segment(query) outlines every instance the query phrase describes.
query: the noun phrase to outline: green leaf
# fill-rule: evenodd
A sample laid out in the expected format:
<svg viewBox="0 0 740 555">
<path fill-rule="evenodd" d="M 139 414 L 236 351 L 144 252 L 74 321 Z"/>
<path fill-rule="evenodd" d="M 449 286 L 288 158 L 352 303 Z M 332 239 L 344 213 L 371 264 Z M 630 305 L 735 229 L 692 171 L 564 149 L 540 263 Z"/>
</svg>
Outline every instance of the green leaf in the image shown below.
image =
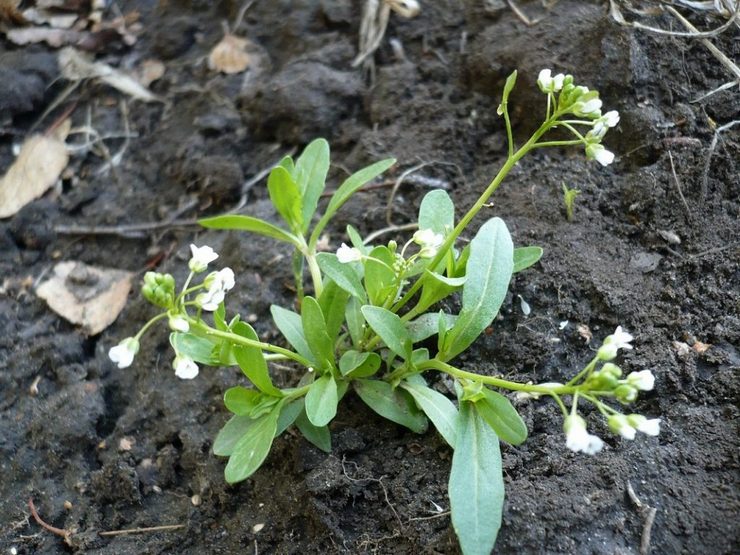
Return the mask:
<svg viewBox="0 0 740 555">
<path fill-rule="evenodd" d="M 190 358 L 196 362 L 211 366 L 221 366 L 220 348 L 221 341 L 215 342 L 205 338 L 196 336 L 191 333 L 173 332 L 170 335 L 170 343 L 174 350 L 179 354 Z"/>
<path fill-rule="evenodd" d="M 463 287 L 462 302 L 463 307 L 457 321 L 447 335 L 444 352 L 444 360 L 448 360 L 464 350 L 488 327 L 495 317 L 506 295 L 513 270 L 513 244 L 507 228 L 500 218 L 492 218 L 482 226 L 472 241 L 470 257 L 467 263 L 466 281 Z"/>
<path fill-rule="evenodd" d="M 261 391 L 269 395 L 280 397 L 283 395 L 281 391 L 273 385 L 269 374 L 268 367 L 261 350 L 257 347 L 252 347 L 241 345 L 234 345 L 233 353 L 238 365 L 247 378 Z M 239 322 L 231 329 L 234 333 L 251 340 L 256 341 L 260 341 L 254 329 L 250 325 L 245 322 Z"/>
<path fill-rule="evenodd" d="M 462 287 L 466 281 L 466 277 L 447 277 L 437 273 L 425 269 L 425 273 L 422 291 L 419 300 L 415 309 L 418 311 L 423 311 L 439 301 L 447 297 Z"/>
<path fill-rule="evenodd" d="M 436 233 L 446 236 L 454 227 L 454 204 L 445 190 L 438 189 L 431 191 L 425 195 L 421 203 L 419 211 L 419 229 L 430 229 Z"/>
<path fill-rule="evenodd" d="M 387 419 L 402 425 L 419 434 L 424 433 L 428 426 L 428 420 L 418 409 L 408 394 L 401 390 L 395 389 L 385 381 L 358 379 L 353 382 L 355 390 L 359 396 L 373 411 Z"/>
<path fill-rule="evenodd" d="M 457 535 L 463 555 L 490 555 L 494 545 L 501 522 L 504 497 L 504 486 L 498 437 L 478 414 L 470 402 L 462 401 L 457 426 L 456 445 L 453 456 L 448 488 L 448 494 L 450 499 L 452 523 Z"/>
<path fill-rule="evenodd" d="M 252 232 L 275 239 L 289 243 L 300 248 L 300 242 L 298 238 L 289 232 L 269 223 L 254 217 L 242 215 L 224 215 L 199 220 L 198 222 L 201 226 L 212 229 L 223 229 L 247 231 Z"/>
<path fill-rule="evenodd" d="M 437 430 L 454 450 L 457 432 L 458 411 L 452 401 L 440 393 L 424 385 L 407 381 L 402 381 L 400 386 L 410 393 L 416 403 L 432 422 Z"/>
<path fill-rule="evenodd" d="M 363 260 L 364 268 L 364 279 L 365 287 L 371 304 L 378 306 L 382 306 L 390 296 L 395 295 L 397 287 L 396 279 L 396 275 L 392 268 L 395 261 L 395 257 L 386 246 L 378 246 L 371 251 L 367 258 Z"/>
<path fill-rule="evenodd" d="M 361 282 L 360 277 L 351 263 L 341 263 L 335 254 L 331 253 L 319 253 L 316 258 L 322 272 L 334 282 L 342 289 L 363 302 L 367 302 L 367 296 Z"/>
<path fill-rule="evenodd" d="M 543 248 L 536 246 L 529 246 L 527 247 L 523 247 L 515 248 L 513 252 L 513 273 L 519 272 L 535 264 L 541 257 L 543 253 Z"/>
<path fill-rule="evenodd" d="M 217 330 L 224 331 L 228 331 L 229 327 L 225 320 L 225 316 L 226 312 L 225 309 L 225 305 L 222 301 L 219 305 L 216 311 L 213 312 L 214 324 Z"/>
<path fill-rule="evenodd" d="M 293 311 L 283 308 L 277 305 L 273 305 L 269 308 L 276 326 L 293 348 L 302 356 L 310 361 L 315 361 L 314 356 L 306 340 L 303 330 L 301 316 Z"/>
<path fill-rule="evenodd" d="M 280 215 L 294 232 L 301 232 L 304 221 L 302 213 L 302 203 L 301 190 L 288 171 L 283 166 L 276 166 L 269 174 L 267 187 L 271 201 Z"/>
<path fill-rule="evenodd" d="M 318 301 L 325 319 L 327 331 L 329 336 L 334 343 L 340 331 L 345 318 L 345 308 L 350 295 L 339 287 L 334 281 L 329 280 L 325 285 L 320 297 Z"/>
<path fill-rule="evenodd" d="M 293 177 L 295 170 L 295 166 L 292 158 L 290 155 L 286 155 L 277 165 L 281 166 L 288 171 L 288 172 Z"/>
<path fill-rule="evenodd" d="M 318 201 L 325 187 L 326 178 L 330 165 L 330 148 L 327 140 L 319 138 L 309 143 L 296 161 L 293 175 L 299 191 L 303 200 L 302 215 L 303 226 L 301 230 L 305 233 L 317 208 Z"/>
<path fill-rule="evenodd" d="M 328 453 L 331 452 L 331 436 L 328 426 L 315 427 L 308 418 L 305 411 L 302 411 L 299 415 L 295 423 L 299 430 L 308 441 L 323 451 Z"/>
<path fill-rule="evenodd" d="M 236 386 L 227 390 L 224 395 L 224 404 L 229 411 L 239 416 L 249 415 L 257 406 L 262 399 L 262 395 L 257 391 L 252 389 L 248 389 L 241 386 Z"/>
<path fill-rule="evenodd" d="M 338 396 L 337 385 L 333 377 L 329 374 L 325 374 L 316 380 L 310 387 L 305 399 L 305 410 L 308 418 L 314 426 L 320 427 L 328 424 L 336 415 L 338 402 Z"/>
<path fill-rule="evenodd" d="M 339 362 L 339 368 L 342 375 L 357 378 L 364 378 L 374 375 L 380 367 L 382 360 L 378 354 L 373 352 L 360 352 L 353 350 L 348 350 L 342 356 Z"/>
<path fill-rule="evenodd" d="M 244 480 L 253 474 L 265 460 L 271 448 L 277 427 L 277 422 L 281 408 L 277 406 L 274 410 L 254 421 L 234 447 L 225 470 L 225 479 L 227 483 L 235 483 Z"/>
<path fill-rule="evenodd" d="M 322 369 L 335 366 L 334 347 L 334 343 L 328 332 L 325 320 L 319 303 L 313 297 L 305 296 L 301 305 L 301 319 L 304 335 L 310 349 L 314 356 L 314 359 L 318 361 Z"/>
<path fill-rule="evenodd" d="M 283 433 L 287 428 L 293 424 L 304 408 L 304 401 L 302 398 L 283 405 L 280 411 L 276 427 L 275 437 L 276 437 Z"/>
<path fill-rule="evenodd" d="M 359 347 L 363 337 L 363 326 L 365 325 L 365 321 L 361 311 L 361 305 L 359 299 L 352 297 L 348 302 L 345 313 L 345 318 L 350 336 L 355 347 Z"/>
<path fill-rule="evenodd" d="M 519 414 L 508 399 L 504 395 L 486 388 L 483 389 L 484 397 L 475 403 L 475 407 L 480 416 L 485 420 L 498 436 L 501 440 L 514 445 L 519 445 L 526 440 L 528 433 L 526 425 Z"/>
<path fill-rule="evenodd" d="M 422 341 L 440 332 L 440 313 L 433 313 L 429 312 L 421 315 L 405 325 L 414 344 Z M 453 325 L 458 316 L 441 313 L 444 318 L 445 331 L 449 330 Z"/>
<path fill-rule="evenodd" d="M 232 453 L 237 442 L 245 435 L 249 428 L 256 422 L 248 416 L 244 416 L 234 415 L 230 419 L 218 433 L 214 441 L 213 448 L 213 453 L 218 456 L 230 456 Z"/>
<path fill-rule="evenodd" d="M 398 315 L 381 307 L 366 305 L 361 308 L 365 319 L 373 330 L 378 334 L 388 348 L 404 360 L 409 360 L 412 348 L 412 342 L 411 337 L 404 324 Z"/>
<path fill-rule="evenodd" d="M 368 247 L 364 243 L 364 241 L 358 231 L 351 225 L 347 225 L 346 230 L 348 236 L 353 247 L 358 249 L 362 254 L 367 255 L 369 251 Z"/>
</svg>

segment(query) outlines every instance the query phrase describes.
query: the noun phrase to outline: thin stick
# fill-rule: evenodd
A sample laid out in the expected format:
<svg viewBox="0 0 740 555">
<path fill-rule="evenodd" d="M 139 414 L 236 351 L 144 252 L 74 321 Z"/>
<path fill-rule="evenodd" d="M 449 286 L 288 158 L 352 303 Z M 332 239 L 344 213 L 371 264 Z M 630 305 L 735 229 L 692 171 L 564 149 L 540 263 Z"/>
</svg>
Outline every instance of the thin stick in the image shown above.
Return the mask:
<svg viewBox="0 0 740 555">
<path fill-rule="evenodd" d="M 708 177 L 711 159 L 718 142 L 720 138 L 720 134 L 724 131 L 731 128 L 740 123 L 740 120 L 734 120 L 716 129 L 706 157 L 702 180 L 701 191 L 701 200 L 703 201 L 706 196 L 708 188 Z"/>
<path fill-rule="evenodd" d="M 184 523 L 175 525 L 165 525 L 150 527 L 146 527 L 109 531 L 98 532 L 100 536 L 106 537 L 126 535 L 130 534 L 147 533 L 163 531 L 170 531 L 180 529 L 185 527 Z"/>
<path fill-rule="evenodd" d="M 246 13 L 256 0 L 247 0 L 242 6 L 239 11 L 231 30 L 232 33 L 236 32 L 239 27 L 242 23 Z"/>
<path fill-rule="evenodd" d="M 48 531 L 61 537 L 62 537 L 67 544 L 70 545 L 70 541 L 71 533 L 70 531 L 58 528 L 51 525 L 42 520 L 37 511 L 32 498 L 29 498 L 28 503 L 29 508 L 34 519 L 39 525 Z"/>
<path fill-rule="evenodd" d="M 423 162 L 404 171 L 395 182 L 393 187 L 391 190 L 386 206 L 386 221 L 389 226 L 393 226 L 392 217 L 392 207 L 397 191 L 400 187 L 406 177 L 430 164 L 427 162 Z"/>
<path fill-rule="evenodd" d="M 649 506 L 639 500 L 629 480 L 627 483 L 627 492 L 629 497 L 641 515 L 645 515 L 644 525 L 641 537 L 640 548 L 640 555 L 648 555 L 650 551 L 651 533 L 657 512 L 657 509 Z"/>
<path fill-rule="evenodd" d="M 689 206 L 683 194 L 679 180 L 676 172 L 672 155 L 671 150 L 668 151 L 672 173 L 677 190 L 680 198 L 684 206 L 686 213 L 688 221 L 691 222 L 691 214 Z"/>
<path fill-rule="evenodd" d="M 388 233 L 399 231 L 405 231 L 415 229 L 418 227 L 418 223 L 408 223 L 410 224 L 398 225 L 394 225 L 374 231 L 365 238 L 365 243 L 368 244 L 377 238 Z"/>
<path fill-rule="evenodd" d="M 524 24 L 528 26 L 532 26 L 536 24 L 544 18 L 539 18 L 534 20 L 528 17 L 520 7 L 512 0 L 507 0 L 507 4 L 513 12 Z"/>
</svg>

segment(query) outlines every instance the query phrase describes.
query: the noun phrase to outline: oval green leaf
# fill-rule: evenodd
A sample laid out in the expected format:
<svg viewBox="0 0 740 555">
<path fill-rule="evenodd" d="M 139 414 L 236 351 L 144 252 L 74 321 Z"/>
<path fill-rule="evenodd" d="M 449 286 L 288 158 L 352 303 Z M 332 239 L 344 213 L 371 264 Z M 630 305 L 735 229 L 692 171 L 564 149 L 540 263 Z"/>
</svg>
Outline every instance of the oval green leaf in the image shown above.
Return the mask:
<svg viewBox="0 0 740 555">
<path fill-rule="evenodd" d="M 401 390 L 395 389 L 385 381 L 360 379 L 353 382 L 355 390 L 362 400 L 374 411 L 385 418 L 408 428 L 414 432 L 420 434 L 426 432 L 428 425 L 428 420 L 418 409 L 408 394 Z"/>
<path fill-rule="evenodd" d="M 273 411 L 259 418 L 248 428 L 243 436 L 238 441 L 234 447 L 225 470 L 225 479 L 227 483 L 235 483 L 244 480 L 253 474 L 261 465 L 268 455 L 272 445 L 277 427 L 277 422 L 281 407 L 276 407 Z"/>
<path fill-rule="evenodd" d="M 498 436 L 502 440 L 513 445 L 519 445 L 526 440 L 528 433 L 527 427 L 520 415 L 505 396 L 487 388 L 483 388 L 484 397 L 475 403 L 475 407 L 479 414 L 494 431 Z"/>
<path fill-rule="evenodd" d="M 326 374 L 318 379 L 311 385 L 305 399 L 305 410 L 308 418 L 314 426 L 319 427 L 327 425 L 336 415 L 338 403 L 338 396 L 337 385 L 334 379 L 330 374 Z"/>
</svg>

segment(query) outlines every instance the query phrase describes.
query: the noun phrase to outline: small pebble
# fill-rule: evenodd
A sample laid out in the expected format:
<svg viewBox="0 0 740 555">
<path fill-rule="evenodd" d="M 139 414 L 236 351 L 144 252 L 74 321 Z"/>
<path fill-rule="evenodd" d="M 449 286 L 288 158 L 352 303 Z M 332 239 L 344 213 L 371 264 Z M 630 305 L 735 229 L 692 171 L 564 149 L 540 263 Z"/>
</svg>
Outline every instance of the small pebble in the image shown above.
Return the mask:
<svg viewBox="0 0 740 555">
<path fill-rule="evenodd" d="M 202 502 L 201 496 L 197 494 L 195 494 L 190 499 L 193 506 L 200 506 Z"/>
<path fill-rule="evenodd" d="M 65 500 L 63 504 L 64 508 L 68 511 L 72 509 L 73 507 L 73 505 L 70 501 L 66 500 Z"/>
<path fill-rule="evenodd" d="M 253 533 L 255 533 L 255 534 L 261 531 L 265 526 L 265 524 L 263 523 L 258 523 L 260 524 L 255 524 L 252 528 Z"/>
</svg>

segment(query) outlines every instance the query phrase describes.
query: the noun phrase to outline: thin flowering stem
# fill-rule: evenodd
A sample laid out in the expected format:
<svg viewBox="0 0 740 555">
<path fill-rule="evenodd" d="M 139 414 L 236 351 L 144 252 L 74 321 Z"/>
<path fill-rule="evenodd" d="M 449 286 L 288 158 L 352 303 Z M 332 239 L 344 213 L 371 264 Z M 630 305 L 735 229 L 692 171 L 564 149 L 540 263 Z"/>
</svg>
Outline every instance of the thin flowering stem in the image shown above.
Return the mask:
<svg viewBox="0 0 740 555">
<path fill-rule="evenodd" d="M 251 347 L 256 347 L 262 350 L 268 351 L 282 355 L 287 358 L 295 361 L 307 367 L 312 367 L 312 362 L 302 356 L 287 349 L 267 343 L 262 342 L 249 339 L 234 333 L 218 330 L 207 325 L 200 321 L 194 321 L 191 319 L 191 327 L 201 332 L 206 335 L 223 339 L 233 344 Z"/>
<path fill-rule="evenodd" d="M 555 123 L 557 124 L 555 125 L 561 125 L 569 130 L 578 137 L 581 141 L 582 142 L 586 142 L 586 140 L 584 136 L 577 130 L 571 125 L 563 121 L 559 121 Z"/>
<path fill-rule="evenodd" d="M 561 410 L 562 413 L 564 417 L 568 417 L 568 412 L 567 408 L 562 400 L 559 395 L 553 393 L 548 394 L 555 400 Z"/>
<path fill-rule="evenodd" d="M 168 313 L 164 312 L 156 316 L 151 319 L 146 323 L 144 325 L 134 337 L 138 341 L 148 329 L 152 327 L 155 323 L 163 319 L 168 317 Z"/>
<path fill-rule="evenodd" d="M 580 145 L 585 143 L 585 140 L 564 140 L 560 141 L 549 141 L 545 142 L 537 143 L 532 147 L 533 149 L 537 148 L 548 147 L 567 146 Z"/>
<path fill-rule="evenodd" d="M 575 376 L 569 381 L 566 385 L 570 386 L 574 384 L 578 381 L 585 376 L 590 375 L 593 371 L 595 367 L 599 360 L 598 356 L 596 356 Z"/>
<path fill-rule="evenodd" d="M 182 288 L 181 292 L 178 296 L 175 302 L 176 306 L 180 301 L 188 292 L 188 287 L 191 281 L 194 276 L 194 272 L 191 271 L 185 281 Z"/>
<path fill-rule="evenodd" d="M 323 278 L 314 252 L 310 253 L 304 252 L 304 255 L 307 261 L 313 284 L 316 298 L 320 297 L 323 290 Z"/>
</svg>

